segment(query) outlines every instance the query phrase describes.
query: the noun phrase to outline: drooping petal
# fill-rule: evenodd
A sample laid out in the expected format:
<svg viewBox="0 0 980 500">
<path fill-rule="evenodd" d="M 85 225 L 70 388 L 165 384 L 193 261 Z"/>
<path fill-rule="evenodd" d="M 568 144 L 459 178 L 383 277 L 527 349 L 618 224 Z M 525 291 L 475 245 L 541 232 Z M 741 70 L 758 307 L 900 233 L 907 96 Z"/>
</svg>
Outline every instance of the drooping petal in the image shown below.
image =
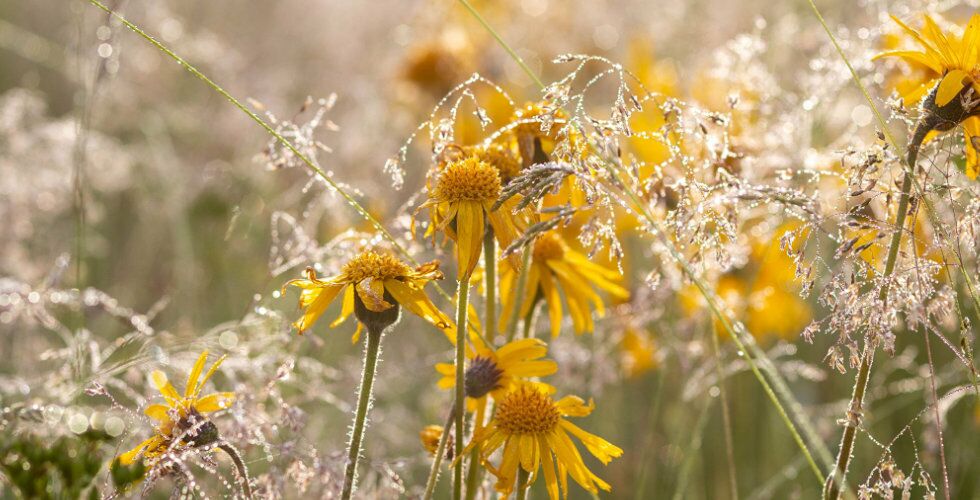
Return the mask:
<svg viewBox="0 0 980 500">
<path fill-rule="evenodd" d="M 330 324 L 330 328 L 334 328 L 342 323 L 354 312 L 355 290 L 355 286 L 347 286 L 347 287 L 344 293 L 340 315 Z"/>
<path fill-rule="evenodd" d="M 120 464 L 125 466 L 132 465 L 140 454 L 147 450 L 152 450 L 160 446 L 163 442 L 163 438 L 159 435 L 155 435 L 142 442 L 134 448 L 118 457 Z"/>
<path fill-rule="evenodd" d="M 595 435 L 585 431 L 569 421 L 562 419 L 559 424 L 567 431 L 579 439 L 594 456 L 604 464 L 608 464 L 614 458 L 621 456 L 623 452 L 622 449 Z"/>
<path fill-rule="evenodd" d="M 980 118 L 976 117 L 967 118 L 963 123 L 965 142 L 966 159 L 965 174 L 972 180 L 976 180 L 980 171 L 980 154 L 977 153 L 980 151 Z"/>
<path fill-rule="evenodd" d="M 439 328 L 449 338 L 450 342 L 455 343 L 455 326 L 451 320 L 438 309 L 423 290 L 410 287 L 396 280 L 387 280 L 386 285 L 387 290 L 398 303 L 413 313 Z"/>
<path fill-rule="evenodd" d="M 542 462 L 542 467 L 545 480 L 545 484 L 549 495 L 549 500 L 560 500 L 560 495 L 558 483 L 554 468 L 554 460 L 551 452 L 547 447 L 545 438 L 538 438 L 539 451 Z"/>
<path fill-rule="evenodd" d="M 561 300 L 557 287 L 555 286 L 549 273 L 541 273 L 540 280 L 540 286 L 542 294 L 545 299 L 549 315 L 550 331 L 552 338 L 556 338 L 560 333 L 563 315 Z"/>
<path fill-rule="evenodd" d="M 342 284 L 330 284 L 324 286 L 308 289 L 302 289 L 300 299 L 300 307 L 304 309 L 303 316 L 295 322 L 293 324 L 301 334 L 312 327 L 312 326 L 326 310 L 330 304 L 344 287 Z"/>
<path fill-rule="evenodd" d="M 482 206 L 479 202 L 467 201 L 460 201 L 456 220 L 457 244 L 457 262 L 461 275 L 470 275 L 478 264 L 482 249 L 482 241 L 485 229 L 484 222 L 484 214 Z"/>
<path fill-rule="evenodd" d="M 390 309 L 393 305 L 384 300 L 384 280 L 368 279 L 358 283 L 354 286 L 357 295 L 368 310 L 374 312 L 382 312 Z"/>
</svg>

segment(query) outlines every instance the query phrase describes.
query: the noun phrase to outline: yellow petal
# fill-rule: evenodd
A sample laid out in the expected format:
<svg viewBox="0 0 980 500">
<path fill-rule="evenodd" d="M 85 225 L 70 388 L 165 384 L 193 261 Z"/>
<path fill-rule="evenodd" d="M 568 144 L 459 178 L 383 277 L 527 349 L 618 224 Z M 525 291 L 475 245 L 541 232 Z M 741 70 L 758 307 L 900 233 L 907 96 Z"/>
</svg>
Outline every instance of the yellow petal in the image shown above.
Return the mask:
<svg viewBox="0 0 980 500">
<path fill-rule="evenodd" d="M 170 407 L 165 405 L 157 404 L 152 404 L 147 407 L 144 411 L 145 414 L 150 417 L 159 422 L 165 422 L 170 421 L 170 417 L 168 413 Z"/>
<path fill-rule="evenodd" d="M 457 246 L 457 255 L 460 274 L 470 276 L 478 263 L 482 248 L 482 241 L 484 233 L 484 219 L 483 208 L 479 202 L 463 201 L 459 203 L 459 211 L 456 218 Z"/>
<path fill-rule="evenodd" d="M 223 392 L 219 393 L 210 394 L 199 399 L 194 404 L 194 408 L 203 413 L 209 413 L 225 409 L 230 408 L 236 397 L 235 393 L 231 392 Z"/>
<path fill-rule="evenodd" d="M 354 312 L 355 288 L 354 286 L 348 286 L 344 294 L 341 313 L 330 325 L 331 329 L 342 323 Z"/>
<path fill-rule="evenodd" d="M 941 107 L 947 105 L 965 86 L 964 81 L 969 75 L 964 71 L 956 69 L 951 71 L 944 76 L 939 85 L 936 97 L 936 104 Z"/>
<path fill-rule="evenodd" d="M 151 378 L 155 386 L 167 401 L 171 407 L 176 407 L 181 398 L 179 394 L 168 380 L 168 379 L 165 373 L 159 370 L 154 370 L 151 374 Z"/>
<path fill-rule="evenodd" d="M 209 351 L 205 350 L 201 354 L 190 372 L 185 390 L 185 397 L 190 397 L 194 394 L 201 374 L 205 365 Z"/>
<path fill-rule="evenodd" d="M 227 356 L 223 355 L 217 359 L 204 376 L 200 383 L 195 390 L 194 395 L 195 396 L 200 393 L 204 386 L 214 374 L 221 365 Z"/>
</svg>

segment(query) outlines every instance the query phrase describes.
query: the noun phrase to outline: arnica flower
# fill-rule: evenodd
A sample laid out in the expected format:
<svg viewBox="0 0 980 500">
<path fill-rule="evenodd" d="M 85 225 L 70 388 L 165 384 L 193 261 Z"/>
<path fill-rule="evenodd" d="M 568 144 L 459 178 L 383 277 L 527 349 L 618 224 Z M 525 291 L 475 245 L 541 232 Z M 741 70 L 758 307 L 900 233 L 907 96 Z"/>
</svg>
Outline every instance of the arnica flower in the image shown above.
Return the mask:
<svg viewBox="0 0 980 500">
<path fill-rule="evenodd" d="M 576 333 L 593 332 L 594 326 L 591 310 L 595 309 L 598 316 L 603 318 L 606 308 L 595 288 L 604 290 L 616 299 L 627 300 L 629 292 L 616 283 L 623 278 L 618 271 L 606 268 L 589 260 L 585 255 L 569 247 L 558 232 L 550 231 L 542 234 L 533 243 L 532 262 L 527 275 L 527 292 L 518 312 L 521 318 L 526 317 L 538 300 L 543 298 L 547 303 L 550 321 L 551 335 L 556 338 L 560 332 L 563 310 L 559 289 L 563 290 Z M 500 283 L 502 309 L 501 324 L 506 324 L 506 319 L 512 316 L 515 307 L 517 274 L 513 268 L 502 265 Z"/>
<path fill-rule="evenodd" d="M 547 346 L 543 341 L 536 339 L 523 339 L 512 341 L 496 349 L 486 346 L 478 336 L 472 336 L 474 347 L 468 347 L 466 354 L 468 364 L 465 377 L 465 390 L 468 410 L 476 412 L 476 421 L 482 426 L 488 395 L 496 401 L 518 384 L 520 379 L 548 376 L 557 372 L 557 363 L 548 359 L 543 359 L 547 354 Z M 455 363 L 437 363 L 436 370 L 444 377 L 438 381 L 438 387 L 442 389 L 455 388 Z"/>
<path fill-rule="evenodd" d="M 901 96 L 907 103 L 928 102 L 932 93 L 936 106 L 941 109 L 955 103 L 954 98 L 966 96 L 965 89 L 973 92 L 972 100 L 977 101 L 980 88 L 980 31 L 980 14 L 974 14 L 960 36 L 944 32 L 929 15 L 924 15 L 924 26 L 921 32 L 912 28 L 894 16 L 892 18 L 912 40 L 918 44 L 922 50 L 889 50 L 876 55 L 874 59 L 889 57 L 898 57 L 919 68 L 925 67 L 928 71 L 914 73 L 919 85 L 905 85 L 910 89 Z M 967 106 L 954 106 L 959 111 L 970 115 L 940 126 L 933 126 L 934 131 L 946 131 L 952 129 L 961 120 L 963 124 L 966 148 L 966 174 L 974 180 L 979 172 L 977 149 L 974 139 L 980 135 L 980 121 Z M 974 103 L 970 108 L 977 107 Z"/>
<path fill-rule="evenodd" d="M 451 341 L 455 339 L 452 323 L 431 301 L 423 290 L 424 285 L 431 281 L 444 278 L 437 261 L 433 261 L 413 269 L 392 255 L 368 250 L 356 256 L 344 265 L 339 275 L 323 280 L 319 279 L 312 268 L 306 268 L 306 278 L 292 279 L 282 287 L 295 286 L 301 289 L 299 305 L 304 311 L 304 315 L 293 324 L 301 334 L 313 326 L 334 299 L 344 290 L 340 315 L 330 326 L 335 327 L 345 321 L 355 310 L 355 301 L 360 301 L 368 311 L 380 313 L 400 305 L 444 331 Z M 353 343 L 357 341 L 364 325 L 360 321 L 352 339 Z"/>
<path fill-rule="evenodd" d="M 438 450 L 439 443 L 442 437 L 444 430 L 443 426 L 435 425 L 428 425 L 419 432 L 419 437 L 424 449 L 431 455 L 435 455 Z M 451 444 L 452 438 L 450 434 L 449 439 L 450 443 L 447 443 L 447 453 L 449 454 L 448 459 L 452 459 L 451 453 L 453 448 Z"/>
<path fill-rule="evenodd" d="M 510 495 L 518 479 L 518 467 L 531 474 L 530 481 L 536 481 L 538 469 L 542 469 L 549 497 L 554 500 L 560 498 L 559 487 L 564 496 L 568 495 L 567 479 L 568 475 L 587 491 L 597 495 L 599 489 L 609 491 L 611 487 L 587 468 L 571 436 L 577 438 L 587 450 L 604 464 L 622 455 L 623 450 L 601 438 L 585 431 L 563 417 L 587 417 L 595 407 L 591 401 L 587 406 L 582 399 L 575 396 L 568 396 L 556 401 L 541 387 L 530 384 L 521 384 L 498 400 L 494 417 L 486 427 L 477 431 L 468 449 L 479 446 L 481 456 L 489 470 L 497 477 L 496 488 L 502 495 Z M 500 465 L 495 467 L 486 460 L 502 446 L 503 450 Z M 525 485 L 516 485 L 520 489 Z"/>
<path fill-rule="evenodd" d="M 151 373 L 152 381 L 164 398 L 166 404 L 151 404 L 145 410 L 145 414 L 158 422 L 153 436 L 142 442 L 134 448 L 118 457 L 120 465 L 132 465 L 140 455 L 147 462 L 152 464 L 168 451 L 176 440 L 180 440 L 178 444 L 198 447 L 213 444 L 219 440 L 217 430 L 204 415 L 229 408 L 235 398 L 234 392 L 223 392 L 200 396 L 200 392 L 224 360 L 224 356 L 218 359 L 201 378 L 209 351 L 204 351 L 197 360 L 189 376 L 183 396 L 178 393 L 162 371 L 156 370 Z"/>
<path fill-rule="evenodd" d="M 656 344 L 649 332 L 627 326 L 622 338 L 620 359 L 623 372 L 626 378 L 635 378 L 655 369 L 658 362 L 656 357 L 657 349 Z"/>
<path fill-rule="evenodd" d="M 441 171 L 427 201 L 419 209 L 428 208 L 431 220 L 426 236 L 434 236 L 436 231 L 442 231 L 456 242 L 458 264 L 461 275 L 470 276 L 477 265 L 482 249 L 484 235 L 488 224 L 493 230 L 495 237 L 502 248 L 507 248 L 515 241 L 524 227 L 524 222 L 513 212 L 519 199 L 511 198 L 497 209 L 492 209 L 501 192 L 501 179 L 497 168 L 475 156 L 471 156 L 464 159 L 450 162 Z M 519 265 L 514 255 L 511 260 Z"/>
</svg>

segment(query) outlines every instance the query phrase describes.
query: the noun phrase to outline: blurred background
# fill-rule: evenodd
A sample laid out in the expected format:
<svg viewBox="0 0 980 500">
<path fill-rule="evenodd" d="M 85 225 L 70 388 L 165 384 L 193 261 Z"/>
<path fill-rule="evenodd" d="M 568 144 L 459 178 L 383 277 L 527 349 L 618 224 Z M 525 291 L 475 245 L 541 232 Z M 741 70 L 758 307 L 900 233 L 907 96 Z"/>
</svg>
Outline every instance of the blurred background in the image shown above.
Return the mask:
<svg viewBox="0 0 980 500">
<path fill-rule="evenodd" d="M 229 356 L 214 386 L 239 393 L 242 402 L 215 423 L 245 455 L 261 494 L 289 497 L 328 496 L 337 486 L 363 350 L 350 342 L 351 322 L 331 331 L 324 323 L 302 338 L 288 327 L 298 314 L 293 293 L 280 298 L 279 287 L 310 264 L 331 275 L 370 228 L 344 201 L 281 149 L 247 116 L 140 37 L 83 0 L 0 2 L 0 405 L 3 415 L 0 497 L 32 496 L 15 477 L 43 477 L 33 496 L 108 494 L 121 483 L 106 473 L 106 463 L 147 436 L 151 427 L 138 408 L 156 392 L 145 377 L 160 366 L 180 383 L 203 348 Z M 441 97 L 476 71 L 502 87 L 518 104 L 541 98 L 535 86 L 461 5 L 451 1 L 273 2 L 105 1 L 276 125 L 377 216 L 423 260 L 443 256 L 408 231 L 409 217 L 426 180 L 426 129 L 408 146 L 403 189 L 396 190 L 384 166 L 428 117 Z M 562 77 L 570 68 L 550 61 L 563 53 L 594 53 L 624 64 L 650 88 L 713 108 L 726 102 L 718 82 L 741 85 L 770 136 L 745 139 L 771 169 L 833 164 L 843 150 L 876 142 L 871 114 L 807 3 L 756 0 L 683 2 L 508 0 L 471 2 L 546 82 Z M 624 457 L 606 467 L 588 462 L 614 489 L 603 498 L 730 498 L 723 416 L 705 317 L 683 294 L 647 290 L 638 270 L 626 278 L 634 300 L 614 309 L 591 336 L 562 335 L 550 347 L 562 370 L 551 380 L 560 392 L 596 398 L 597 409 L 582 426 L 625 449 Z M 443 422 L 451 397 L 436 387 L 435 363 L 450 359 L 441 334 L 409 315 L 386 341 L 367 441 L 364 496 L 418 496 L 431 460 L 417 440 L 423 426 Z M 872 381 L 872 407 L 850 478 L 865 482 L 887 456 L 924 485 L 940 483 L 936 427 L 920 414 L 928 404 L 921 333 L 903 332 L 895 357 L 882 356 Z M 815 498 L 820 493 L 796 445 L 730 341 L 721 344 L 740 498 Z M 742 316 L 785 378 L 833 454 L 854 376 L 826 365 L 829 337 L 806 343 L 798 336 L 824 306 L 792 287 L 786 297 L 743 309 Z M 818 3 L 850 58 L 882 103 L 889 90 L 881 74 L 870 71 L 889 12 L 904 16 L 923 9 L 926 2 L 828 1 Z M 975 498 L 978 439 L 974 398 L 945 403 L 946 457 L 955 498 Z M 718 287 L 745 296 L 765 269 L 793 266 L 781 253 L 771 260 L 747 242 L 742 266 Z M 967 379 L 949 348 L 932 343 L 941 387 L 954 387 Z M 44 473 L 22 469 L 31 447 L 54 449 Z M 91 457 L 91 475 L 56 471 L 68 453 Z M 206 491 L 220 492 L 219 473 L 199 475 Z M 930 8 L 963 13 L 961 2 L 930 2 Z M 772 218 L 760 245 L 779 246 Z M 70 490 L 73 474 L 95 478 L 82 490 Z M 169 489 L 161 483 L 151 493 L 163 498 Z M 572 498 L 587 498 L 587 492 L 572 486 Z"/>
</svg>

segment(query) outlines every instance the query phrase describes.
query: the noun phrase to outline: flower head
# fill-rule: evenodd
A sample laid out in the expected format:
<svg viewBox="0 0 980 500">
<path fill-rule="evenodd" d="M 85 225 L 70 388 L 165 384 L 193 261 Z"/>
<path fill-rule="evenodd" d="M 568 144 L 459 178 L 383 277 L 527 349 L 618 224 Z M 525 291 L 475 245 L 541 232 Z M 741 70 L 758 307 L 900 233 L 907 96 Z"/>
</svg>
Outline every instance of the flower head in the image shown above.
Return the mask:
<svg viewBox="0 0 980 500">
<path fill-rule="evenodd" d="M 496 349 L 487 346 L 476 336 L 472 336 L 474 347 L 468 347 L 466 354 L 467 361 L 465 382 L 468 410 L 477 412 L 477 422 L 481 423 L 488 396 L 493 397 L 495 401 L 512 389 L 523 379 L 551 375 L 557 371 L 557 365 L 553 360 L 543 359 L 547 354 L 547 346 L 543 341 L 531 338 L 512 341 Z M 439 388 L 446 389 L 455 387 L 455 363 L 438 363 L 435 369 L 444 377 L 438 381 Z M 546 384 L 539 384 L 550 390 L 554 389 Z"/>
<path fill-rule="evenodd" d="M 420 440 L 424 448 L 430 455 L 434 455 L 438 450 L 439 443 L 444 432 L 444 427 L 437 425 L 427 425 L 419 434 Z M 452 435 L 449 435 L 446 447 L 446 459 L 452 460 Z"/>
<path fill-rule="evenodd" d="M 586 466 L 571 436 L 577 437 L 588 451 L 604 464 L 621 455 L 623 450 L 571 423 L 564 417 L 581 417 L 589 415 L 595 406 L 591 401 L 587 406 L 581 398 L 569 395 L 555 402 L 547 391 L 532 384 L 520 384 L 498 399 L 494 419 L 484 428 L 478 429 L 467 450 L 479 445 L 481 458 L 487 461 L 494 452 L 503 447 L 501 462 L 496 467 L 486 462 L 488 468 L 497 478 L 496 488 L 502 495 L 509 495 L 516 485 L 518 466 L 530 474 L 533 482 L 538 477 L 537 470 L 542 469 L 550 499 L 559 499 L 559 484 L 567 497 L 567 476 L 571 475 L 572 479 L 589 492 L 596 494 L 599 489 L 610 491 L 610 485 L 591 472 Z"/>
<path fill-rule="evenodd" d="M 559 336 L 563 312 L 559 288 L 563 291 L 576 333 L 592 332 L 594 327 L 591 311 L 593 307 L 601 318 L 605 313 L 605 305 L 595 289 L 604 290 L 615 298 L 624 300 L 629 297 L 629 292 L 617 283 L 622 278 L 619 272 L 599 265 L 568 245 L 558 231 L 549 231 L 539 236 L 534 242 L 532 252 L 532 263 L 527 276 L 527 292 L 518 312 L 524 318 L 541 297 L 546 301 L 548 307 L 552 337 Z M 516 300 L 514 289 L 517 277 L 513 268 L 502 267 L 500 284 L 502 309 L 502 318 L 508 318 L 513 314 Z M 507 323 L 502 319 L 501 324 Z"/>
<path fill-rule="evenodd" d="M 197 360 L 189 376 L 183 396 L 173 386 L 162 371 L 156 370 L 151 373 L 151 379 L 164 398 L 166 404 L 151 404 L 145 410 L 145 414 L 157 422 L 154 435 L 131 450 L 118 456 L 120 465 L 132 465 L 140 455 L 146 462 L 154 463 L 175 444 L 198 447 L 207 445 L 218 441 L 217 429 L 204 415 L 229 408 L 236 397 L 233 392 L 223 392 L 200 396 L 203 387 L 216 371 L 224 360 L 224 356 L 218 359 L 201 378 L 209 351 L 204 351 Z"/>
<path fill-rule="evenodd" d="M 980 134 L 980 118 L 974 115 L 980 89 L 980 14 L 974 14 L 959 37 L 954 33 L 945 33 L 929 15 L 923 15 L 924 25 L 921 32 L 912 28 L 893 15 L 892 18 L 908 36 L 920 46 L 921 50 L 890 50 L 878 54 L 873 58 L 898 57 L 909 63 L 916 70 L 911 75 L 912 82 L 900 82 L 899 87 L 905 92 L 901 95 L 907 102 L 914 103 L 921 101 L 936 106 L 938 111 L 951 106 L 958 111 L 956 120 L 933 128 L 939 131 L 951 130 L 960 121 L 964 127 L 967 159 L 966 174 L 974 180 L 979 172 L 977 145 L 973 143 Z M 960 105 L 956 99 L 969 100 L 970 106 Z"/>
<path fill-rule="evenodd" d="M 434 235 L 436 231 L 444 231 L 446 235 L 455 240 L 460 274 L 470 275 L 478 263 L 482 250 L 483 239 L 487 225 L 491 227 L 498 242 L 505 248 L 515 241 L 524 225 L 514 211 L 517 200 L 512 198 L 494 211 L 493 207 L 501 193 L 501 178 L 497 168 L 476 156 L 470 156 L 463 159 L 450 162 L 441 170 L 434 186 L 430 191 L 430 198 L 420 208 L 429 208 L 431 223 L 426 235 Z"/>
<path fill-rule="evenodd" d="M 301 334 L 314 324 L 338 295 L 344 292 L 341 313 L 330 327 L 335 327 L 347 319 L 361 304 L 368 313 L 386 313 L 400 305 L 441 329 L 451 338 L 452 323 L 431 301 L 423 290 L 425 284 L 443 277 L 436 260 L 413 269 L 392 255 L 368 250 L 356 256 L 344 265 L 339 275 L 323 280 L 319 279 L 312 268 L 306 268 L 306 278 L 292 279 L 282 287 L 295 286 L 301 289 L 299 306 L 304 310 L 303 316 L 293 323 Z M 361 320 L 353 337 L 354 342 L 358 340 L 365 318 L 358 318 Z"/>
</svg>

